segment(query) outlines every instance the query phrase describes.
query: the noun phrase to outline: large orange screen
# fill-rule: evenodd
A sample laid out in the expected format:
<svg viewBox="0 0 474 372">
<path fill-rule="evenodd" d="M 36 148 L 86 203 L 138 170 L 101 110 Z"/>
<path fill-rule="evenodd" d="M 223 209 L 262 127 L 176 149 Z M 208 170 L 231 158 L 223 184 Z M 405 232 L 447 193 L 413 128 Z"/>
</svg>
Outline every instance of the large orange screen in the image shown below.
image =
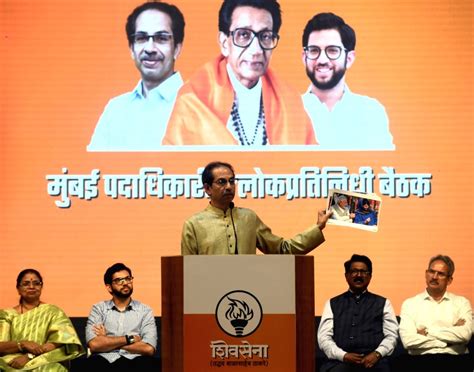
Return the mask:
<svg viewBox="0 0 474 372">
<path fill-rule="evenodd" d="M 116 262 L 124 262 L 134 270 L 136 298 L 152 306 L 156 315 L 161 315 L 160 256 L 180 254 L 180 234 L 183 220 L 206 206 L 206 199 L 191 197 L 112 198 L 104 194 L 104 180 L 106 175 L 138 175 L 141 168 L 161 168 L 165 175 L 196 175 L 198 169 L 214 159 L 232 163 L 238 174 L 255 174 L 258 167 L 263 174 L 299 174 L 302 167 L 325 169 L 342 166 L 350 174 L 358 174 L 361 167 L 371 168 L 375 176 L 373 191 L 383 198 L 379 229 L 376 233 L 338 226 L 328 226 L 325 230 L 326 242 L 312 253 L 315 258 L 316 313 L 321 314 L 324 301 L 346 289 L 342 263 L 354 253 L 366 254 L 373 259 L 374 273 L 370 289 L 391 299 L 398 315 L 402 301 L 424 290 L 424 272 L 429 258 L 437 253 L 450 254 L 457 266 L 451 290 L 474 300 L 472 273 L 473 262 L 472 237 L 473 210 L 472 193 L 473 152 L 472 51 L 472 5 L 470 1 L 299 1 L 281 0 L 283 19 L 280 42 L 272 57 L 271 68 L 303 94 L 309 84 L 301 59 L 301 33 L 308 19 L 317 12 L 330 11 L 341 15 L 357 32 L 356 62 L 346 77 L 352 91 L 375 97 L 383 103 L 388 113 L 396 151 L 273 151 L 251 152 L 170 151 L 141 153 L 87 153 L 86 146 L 102 111 L 109 98 L 133 89 L 139 78 L 130 56 L 124 31 L 126 17 L 139 2 L 103 0 L 75 2 L 7 0 L 0 3 L 1 52 L 0 167 L 3 176 L 0 188 L 1 237 L 0 308 L 16 304 L 15 277 L 25 267 L 36 267 L 45 278 L 42 300 L 59 305 L 71 316 L 87 316 L 92 304 L 109 296 L 103 287 L 102 277 L 106 268 Z M 186 34 L 182 53 L 176 66 L 186 81 L 199 66 L 218 55 L 217 17 L 220 1 L 175 0 L 186 17 Z M 289 199 L 287 195 L 237 198 L 236 205 L 253 208 L 276 234 L 290 237 L 316 221 L 317 210 L 326 207 L 326 194 Z M 62 175 L 65 167 L 70 175 L 90 175 L 94 169 L 100 170 L 99 195 L 89 201 L 72 195 L 70 208 L 59 208 L 55 202 L 61 199 L 48 193 L 48 175 Z M 403 175 L 430 175 L 430 191 L 418 196 L 413 189 L 405 198 L 400 191 L 393 196 L 381 194 L 379 177 L 388 167 Z"/>
</svg>

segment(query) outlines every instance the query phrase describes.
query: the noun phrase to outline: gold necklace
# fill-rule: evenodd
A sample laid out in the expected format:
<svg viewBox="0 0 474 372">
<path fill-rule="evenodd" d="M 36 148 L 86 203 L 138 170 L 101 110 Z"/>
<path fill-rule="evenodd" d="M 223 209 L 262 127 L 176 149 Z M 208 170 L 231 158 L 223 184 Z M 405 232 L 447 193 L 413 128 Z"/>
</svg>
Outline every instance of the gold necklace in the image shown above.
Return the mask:
<svg viewBox="0 0 474 372">
<path fill-rule="evenodd" d="M 33 307 L 29 309 L 23 306 L 22 302 L 20 302 L 20 314 L 23 314 L 24 313 L 24 309 L 26 309 L 28 311 L 33 309 L 39 306 L 40 304 L 40 302 Z"/>
</svg>

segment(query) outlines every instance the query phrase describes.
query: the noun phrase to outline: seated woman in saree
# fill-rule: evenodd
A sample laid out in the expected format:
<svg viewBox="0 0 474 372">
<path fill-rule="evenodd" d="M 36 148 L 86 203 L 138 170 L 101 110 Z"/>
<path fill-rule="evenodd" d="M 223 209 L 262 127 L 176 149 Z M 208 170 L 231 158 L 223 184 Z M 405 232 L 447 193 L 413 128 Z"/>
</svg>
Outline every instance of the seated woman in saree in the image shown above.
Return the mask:
<svg viewBox="0 0 474 372">
<path fill-rule="evenodd" d="M 40 299 L 43 286 L 43 281 L 39 272 L 33 269 L 25 269 L 17 277 L 17 290 L 20 296 L 19 304 L 12 308 L 0 310 L 0 370 L 9 371 L 61 372 L 68 370 L 66 362 L 83 354 L 83 347 L 70 320 L 61 309 L 54 305 L 44 303 Z"/>
<path fill-rule="evenodd" d="M 377 225 L 377 212 L 371 208 L 370 204 L 368 199 L 359 199 L 357 207 L 355 214 L 354 223 L 362 224 L 366 225 L 371 226 Z"/>
</svg>

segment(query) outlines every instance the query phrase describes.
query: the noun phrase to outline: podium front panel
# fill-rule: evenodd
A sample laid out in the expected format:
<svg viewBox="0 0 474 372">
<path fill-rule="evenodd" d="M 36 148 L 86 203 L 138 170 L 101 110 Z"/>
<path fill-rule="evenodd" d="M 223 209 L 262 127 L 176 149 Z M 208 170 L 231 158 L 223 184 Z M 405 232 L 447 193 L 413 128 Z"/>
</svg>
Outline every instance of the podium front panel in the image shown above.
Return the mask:
<svg viewBox="0 0 474 372">
<path fill-rule="evenodd" d="M 173 372 L 243 371 L 254 370 L 269 372 L 282 372 L 303 371 L 300 366 L 314 368 L 314 352 L 314 332 L 313 257 L 241 255 L 243 256 L 187 256 L 178 258 L 182 263 L 182 282 L 174 281 L 174 285 L 182 285 L 182 314 L 176 314 L 171 317 L 177 324 L 173 327 L 168 327 L 163 323 L 164 330 L 181 332 L 181 335 L 163 335 L 163 343 L 170 342 L 174 345 L 171 350 L 163 345 L 163 370 Z M 304 342 L 311 344 L 302 349 L 311 354 L 301 357 L 298 348 L 302 342 L 301 330 L 308 330 L 301 323 L 305 313 L 313 325 L 310 336 Z M 306 268 L 303 272 L 312 277 L 305 281 L 298 279 L 298 261 L 304 258 Z M 182 361 L 173 360 L 164 352 L 182 352 Z M 164 306 L 162 322 L 168 322 L 168 311 Z M 177 343 L 169 338 L 176 337 L 182 340 Z M 164 277 L 162 285 L 167 285 Z"/>
</svg>

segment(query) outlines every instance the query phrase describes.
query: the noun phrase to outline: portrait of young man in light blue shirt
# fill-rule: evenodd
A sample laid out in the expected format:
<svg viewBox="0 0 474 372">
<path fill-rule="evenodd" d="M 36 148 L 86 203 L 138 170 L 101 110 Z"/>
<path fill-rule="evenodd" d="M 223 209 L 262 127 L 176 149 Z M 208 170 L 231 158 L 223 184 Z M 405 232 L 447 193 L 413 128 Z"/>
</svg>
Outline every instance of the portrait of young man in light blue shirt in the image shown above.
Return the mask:
<svg viewBox="0 0 474 372">
<path fill-rule="evenodd" d="M 355 60 L 355 52 L 356 36 L 354 30 L 340 17 L 332 13 L 321 13 L 314 16 L 307 24 L 304 30 L 302 41 L 303 45 L 302 59 L 306 69 L 306 73 L 311 82 L 309 88 L 302 96 L 304 107 L 312 122 L 317 140 L 322 150 L 395 150 L 393 138 L 389 128 L 389 121 L 384 106 L 376 99 L 351 92 L 345 81 L 346 71 L 351 68 Z"/>
</svg>

